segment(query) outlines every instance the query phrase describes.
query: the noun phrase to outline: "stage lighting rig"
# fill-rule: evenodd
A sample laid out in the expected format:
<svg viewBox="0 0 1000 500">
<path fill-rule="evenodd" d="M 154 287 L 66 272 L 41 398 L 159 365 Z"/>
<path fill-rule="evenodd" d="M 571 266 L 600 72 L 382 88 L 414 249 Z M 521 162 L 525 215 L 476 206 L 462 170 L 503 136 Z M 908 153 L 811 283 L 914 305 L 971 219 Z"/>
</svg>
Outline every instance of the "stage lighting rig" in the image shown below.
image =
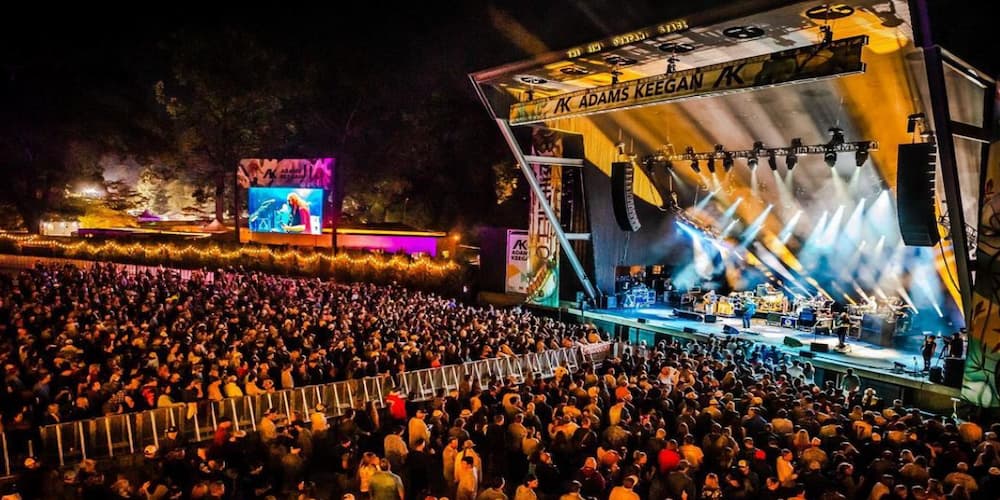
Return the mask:
<svg viewBox="0 0 1000 500">
<path fill-rule="evenodd" d="M 829 142 L 822 144 L 804 145 L 801 138 L 794 138 L 788 147 L 765 147 L 762 141 L 756 141 L 751 149 L 739 150 L 727 150 L 723 145 L 715 145 L 711 152 L 696 152 L 692 146 L 687 146 L 681 155 L 662 149 L 653 156 L 657 163 L 685 161 L 690 162 L 692 170 L 700 173 L 700 161 L 706 161 L 709 172 L 716 173 L 716 161 L 721 160 L 728 173 L 737 159 L 746 159 L 749 168 L 753 169 L 761 163 L 762 157 L 766 156 L 768 165 L 772 170 L 777 171 L 777 157 L 784 156 L 788 170 L 792 170 L 798 163 L 799 155 L 832 155 L 834 160 L 839 154 L 854 153 L 856 160 L 860 165 L 867 161 L 870 151 L 878 150 L 879 142 L 866 140 L 849 142 L 844 141 L 843 134 L 839 129 L 831 129 L 833 137 Z"/>
<path fill-rule="evenodd" d="M 803 147 L 803 144 L 801 138 L 793 138 L 787 155 L 786 156 L 786 166 L 789 171 L 793 170 L 797 163 L 797 159 L 796 150 Z"/>
</svg>

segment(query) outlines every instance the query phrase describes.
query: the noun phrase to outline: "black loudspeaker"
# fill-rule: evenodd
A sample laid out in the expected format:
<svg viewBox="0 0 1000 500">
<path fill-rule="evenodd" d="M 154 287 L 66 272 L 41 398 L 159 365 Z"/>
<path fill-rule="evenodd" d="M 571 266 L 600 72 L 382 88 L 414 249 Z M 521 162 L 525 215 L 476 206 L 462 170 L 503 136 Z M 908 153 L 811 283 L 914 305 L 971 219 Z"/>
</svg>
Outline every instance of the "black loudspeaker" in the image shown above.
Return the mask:
<svg viewBox="0 0 1000 500">
<path fill-rule="evenodd" d="M 785 336 L 783 341 L 784 345 L 791 347 L 802 347 L 805 345 L 800 341 L 793 337 Z"/>
<path fill-rule="evenodd" d="M 820 352 L 825 353 L 829 352 L 829 345 L 825 343 L 816 342 L 812 342 L 810 345 L 810 350 L 813 352 Z"/>
<path fill-rule="evenodd" d="M 816 324 L 816 318 L 814 310 L 811 308 L 803 308 L 799 315 L 798 320 L 798 326 L 803 327 L 810 327 Z"/>
<path fill-rule="evenodd" d="M 641 226 L 635 208 L 635 203 L 633 190 L 634 176 L 634 165 L 630 162 L 612 162 L 611 182 L 612 198 L 615 217 L 620 228 L 624 231 L 638 231 Z"/>
<path fill-rule="evenodd" d="M 684 327 L 683 330 L 684 333 L 697 333 L 697 330 L 693 328 L 689 327 Z"/>
<path fill-rule="evenodd" d="M 604 309 L 612 309 L 617 308 L 617 297 L 612 294 L 607 295 L 602 295 L 599 299 L 599 308 Z"/>
<path fill-rule="evenodd" d="M 727 335 L 737 335 L 741 332 L 738 329 L 729 325 L 724 325 L 723 328 L 723 333 Z"/>
<path fill-rule="evenodd" d="M 937 154 L 936 146 L 930 143 L 900 144 L 898 150 L 897 179 L 897 210 L 898 222 L 903 242 L 909 246 L 935 246 L 940 238 L 935 211 L 935 174 Z"/>
<path fill-rule="evenodd" d="M 963 358 L 948 357 L 944 359 L 943 384 L 951 387 L 961 387 L 964 369 L 965 359 Z"/>
<path fill-rule="evenodd" d="M 814 358 L 815 356 L 813 352 L 807 351 L 801 351 L 800 350 L 799 355 L 804 358 Z"/>
<path fill-rule="evenodd" d="M 647 323 L 647 320 L 644 318 L 637 318 L 637 322 L 641 324 L 643 324 Z"/>
<path fill-rule="evenodd" d="M 705 314 L 704 317 L 704 322 L 707 323 L 715 323 L 717 318 L 715 315 L 711 314 Z"/>
<path fill-rule="evenodd" d="M 930 382 L 935 383 L 942 384 L 944 381 L 943 368 L 939 366 L 935 366 L 930 368 L 929 374 L 929 378 Z"/>
</svg>

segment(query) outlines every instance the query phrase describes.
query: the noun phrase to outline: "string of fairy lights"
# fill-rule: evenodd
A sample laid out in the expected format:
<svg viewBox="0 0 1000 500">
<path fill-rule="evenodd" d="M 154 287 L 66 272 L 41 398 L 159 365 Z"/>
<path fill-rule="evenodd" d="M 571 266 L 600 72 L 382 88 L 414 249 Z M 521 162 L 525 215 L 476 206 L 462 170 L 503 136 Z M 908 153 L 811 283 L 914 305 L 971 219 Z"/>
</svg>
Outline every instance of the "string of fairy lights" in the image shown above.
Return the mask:
<svg viewBox="0 0 1000 500">
<path fill-rule="evenodd" d="M 453 261 L 435 262 L 428 258 L 420 258 L 413 260 L 407 256 L 395 254 L 389 257 L 372 254 L 361 256 L 353 256 L 345 253 L 329 254 L 314 252 L 303 252 L 293 249 L 279 250 L 263 247 L 247 246 L 232 250 L 224 250 L 216 245 L 204 249 L 189 245 L 180 245 L 167 243 L 147 244 L 138 243 L 122 244 L 110 241 L 97 244 L 85 241 L 80 241 L 69 243 L 36 235 L 4 233 L 0 233 L 0 240 L 11 241 L 19 247 L 38 247 L 63 250 L 68 254 L 86 254 L 107 256 L 111 254 L 134 256 L 157 254 L 175 256 L 193 255 L 203 259 L 217 259 L 234 261 L 246 258 L 262 259 L 267 257 L 280 261 L 292 259 L 305 264 L 311 264 L 321 261 L 332 265 L 369 266 L 377 270 L 393 269 L 406 272 L 423 270 L 435 273 L 445 273 L 459 270 L 459 265 Z"/>
</svg>

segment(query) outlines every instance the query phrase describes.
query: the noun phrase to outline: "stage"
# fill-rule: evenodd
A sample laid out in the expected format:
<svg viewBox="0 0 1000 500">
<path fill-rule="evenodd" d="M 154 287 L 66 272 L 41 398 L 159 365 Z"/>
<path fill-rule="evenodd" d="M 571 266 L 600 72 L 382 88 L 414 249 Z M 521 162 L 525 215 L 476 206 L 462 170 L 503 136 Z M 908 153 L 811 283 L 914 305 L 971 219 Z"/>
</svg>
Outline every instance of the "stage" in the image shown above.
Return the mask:
<svg viewBox="0 0 1000 500">
<path fill-rule="evenodd" d="M 697 340 L 706 340 L 710 334 L 721 336 L 725 325 L 737 328 L 741 337 L 763 344 L 776 346 L 803 362 L 809 361 L 817 368 L 842 372 L 851 367 L 862 378 L 930 393 L 940 397 L 958 397 L 960 389 L 930 382 L 926 374 L 913 375 L 915 359 L 919 369 L 924 368 L 920 350 L 924 335 L 917 333 L 895 337 L 893 347 L 883 347 L 854 339 L 848 339 L 849 352 L 834 351 L 838 339 L 833 335 L 820 335 L 791 328 L 767 325 L 764 318 L 754 318 L 749 331 L 742 328 L 742 319 L 718 317 L 715 323 L 707 323 L 675 317 L 673 309 L 660 303 L 650 307 L 627 309 L 588 309 L 581 311 L 576 303 L 563 302 L 562 313 L 579 317 L 583 320 L 606 322 L 633 328 L 627 340 L 632 343 L 644 342 L 648 345 L 655 345 L 657 333 Z M 804 351 L 809 352 L 812 342 L 827 344 L 829 352 L 811 352 L 812 358 L 800 355 Z M 785 337 L 791 337 L 802 343 L 802 348 L 785 345 Z M 906 364 L 906 373 L 894 372 L 895 362 Z M 933 360 L 935 366 L 943 365 L 936 354 Z"/>
</svg>

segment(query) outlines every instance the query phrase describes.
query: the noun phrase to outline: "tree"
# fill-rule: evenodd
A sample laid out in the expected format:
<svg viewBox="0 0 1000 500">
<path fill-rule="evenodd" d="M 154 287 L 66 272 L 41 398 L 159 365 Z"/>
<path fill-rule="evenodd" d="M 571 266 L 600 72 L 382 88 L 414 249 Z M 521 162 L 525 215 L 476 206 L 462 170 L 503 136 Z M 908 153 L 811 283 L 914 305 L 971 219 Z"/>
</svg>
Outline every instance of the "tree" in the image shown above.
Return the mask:
<svg viewBox="0 0 1000 500">
<path fill-rule="evenodd" d="M 291 77 L 300 73 L 283 56 L 262 46 L 249 33 L 227 29 L 214 33 L 183 32 L 175 34 L 166 46 L 170 55 L 170 75 L 155 83 L 154 96 L 172 125 L 177 157 L 200 185 L 214 187 L 215 216 L 220 222 L 224 219 L 226 190 L 240 159 L 258 156 L 270 156 L 282 150 L 297 133 L 299 127 L 289 112 L 300 95 L 299 84 Z"/>
<path fill-rule="evenodd" d="M 44 214 L 57 211 L 79 212 L 79 208 L 66 199 L 66 194 L 79 183 L 99 185 L 103 183 L 100 160 L 106 152 L 154 151 L 157 134 L 141 95 L 141 89 L 149 87 L 116 72 L 95 70 L 107 58 L 106 47 L 67 44 L 54 49 L 27 47 L 5 59 L 0 74 L 0 174 L 0 197 L 17 212 L 25 228 L 37 234 Z M 130 62 L 142 51 L 137 47 L 122 51 L 122 59 Z"/>
</svg>

